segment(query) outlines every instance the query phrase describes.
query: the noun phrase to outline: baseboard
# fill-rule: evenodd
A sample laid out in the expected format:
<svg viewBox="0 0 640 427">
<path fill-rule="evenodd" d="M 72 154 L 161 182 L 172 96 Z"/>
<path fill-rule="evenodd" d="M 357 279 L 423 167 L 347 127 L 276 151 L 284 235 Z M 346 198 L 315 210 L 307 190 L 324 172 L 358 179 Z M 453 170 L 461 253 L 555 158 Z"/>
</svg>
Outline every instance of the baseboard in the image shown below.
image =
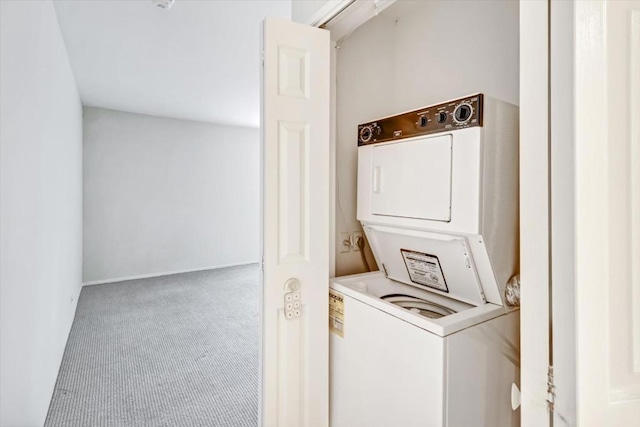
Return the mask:
<svg viewBox="0 0 640 427">
<path fill-rule="evenodd" d="M 201 271 L 224 268 L 245 265 L 256 264 L 260 261 L 248 261 L 250 262 L 245 262 L 222 265 L 204 267 L 198 268 L 163 272 L 116 278 L 99 280 L 86 282 L 83 282 L 83 286 L 88 286 L 111 283 L 140 279 L 150 278 L 185 273 Z"/>
</svg>

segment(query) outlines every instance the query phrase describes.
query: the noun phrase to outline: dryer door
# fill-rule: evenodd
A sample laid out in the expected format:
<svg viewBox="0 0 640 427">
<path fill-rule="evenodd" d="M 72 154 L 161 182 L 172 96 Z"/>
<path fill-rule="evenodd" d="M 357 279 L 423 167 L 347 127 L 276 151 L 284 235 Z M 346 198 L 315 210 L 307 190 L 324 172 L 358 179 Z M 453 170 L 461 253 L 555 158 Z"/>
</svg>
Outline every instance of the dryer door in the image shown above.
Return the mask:
<svg viewBox="0 0 640 427">
<path fill-rule="evenodd" d="M 433 220 L 447 222 L 451 220 L 451 181 L 452 159 L 452 135 L 440 135 L 433 137 L 424 137 L 375 146 L 372 153 L 372 190 L 371 201 L 373 215 L 380 215 Z"/>
</svg>

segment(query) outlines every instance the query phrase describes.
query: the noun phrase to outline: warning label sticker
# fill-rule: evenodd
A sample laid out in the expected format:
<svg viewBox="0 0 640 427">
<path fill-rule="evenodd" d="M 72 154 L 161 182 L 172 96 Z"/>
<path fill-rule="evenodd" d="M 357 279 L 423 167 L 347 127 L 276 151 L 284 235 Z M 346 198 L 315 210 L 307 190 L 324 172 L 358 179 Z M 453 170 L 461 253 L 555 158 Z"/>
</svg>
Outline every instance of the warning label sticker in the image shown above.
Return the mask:
<svg viewBox="0 0 640 427">
<path fill-rule="evenodd" d="M 445 292 L 449 292 L 442 270 L 440 263 L 437 257 L 432 255 L 415 251 L 404 249 L 400 249 L 411 281 L 415 283 L 433 288 Z"/>
<path fill-rule="evenodd" d="M 343 295 L 335 291 L 330 289 L 329 292 L 329 327 L 330 331 L 336 334 L 341 337 L 344 337 L 344 299 Z"/>
</svg>

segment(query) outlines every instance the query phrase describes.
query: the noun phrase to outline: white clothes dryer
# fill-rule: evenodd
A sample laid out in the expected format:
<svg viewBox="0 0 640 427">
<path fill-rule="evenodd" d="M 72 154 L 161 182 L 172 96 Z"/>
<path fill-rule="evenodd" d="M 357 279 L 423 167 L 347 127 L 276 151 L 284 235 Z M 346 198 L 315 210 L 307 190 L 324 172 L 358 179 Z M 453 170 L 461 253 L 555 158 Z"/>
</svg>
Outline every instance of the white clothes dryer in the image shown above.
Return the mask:
<svg viewBox="0 0 640 427">
<path fill-rule="evenodd" d="M 332 279 L 330 283 L 330 418 L 332 427 L 518 427 L 520 412 L 511 410 L 511 384 L 519 384 L 519 321 L 516 290 L 506 284 L 517 272 L 518 156 L 518 108 L 479 94 L 359 125 L 358 132 L 358 214 L 380 271 Z"/>
</svg>

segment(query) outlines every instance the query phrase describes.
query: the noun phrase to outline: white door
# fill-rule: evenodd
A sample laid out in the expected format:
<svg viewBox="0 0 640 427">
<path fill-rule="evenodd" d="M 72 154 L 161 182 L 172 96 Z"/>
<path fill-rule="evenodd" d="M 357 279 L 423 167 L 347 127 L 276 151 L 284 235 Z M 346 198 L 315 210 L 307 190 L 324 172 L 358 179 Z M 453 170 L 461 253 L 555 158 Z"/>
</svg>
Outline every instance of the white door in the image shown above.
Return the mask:
<svg viewBox="0 0 640 427">
<path fill-rule="evenodd" d="M 580 427 L 635 426 L 640 425 L 640 1 L 608 1 L 576 2 L 575 79 L 576 185 L 576 314 L 577 420 Z"/>
<path fill-rule="evenodd" d="M 640 1 L 521 2 L 521 178 L 522 366 L 522 426 L 565 426 L 596 427 L 637 425 L 640 418 Z M 547 383 L 546 367 L 553 364 L 555 401 L 553 414 L 547 410 Z M 553 334 L 549 335 L 549 301 L 553 304 Z M 549 28 L 551 36 L 550 52 L 547 48 Z M 550 300 L 549 276 L 553 280 Z"/>
<path fill-rule="evenodd" d="M 265 427 L 326 427 L 328 423 L 328 310 L 329 246 L 330 58 L 330 41 L 328 31 L 267 17 L 263 27 L 262 124 L 263 193 L 263 274 L 261 423 Z"/>
<path fill-rule="evenodd" d="M 382 145 L 372 147 L 372 185 L 371 206 L 373 215 L 382 215 L 443 221 L 451 221 L 451 178 L 452 156 L 452 135 L 444 135 Z"/>
</svg>

